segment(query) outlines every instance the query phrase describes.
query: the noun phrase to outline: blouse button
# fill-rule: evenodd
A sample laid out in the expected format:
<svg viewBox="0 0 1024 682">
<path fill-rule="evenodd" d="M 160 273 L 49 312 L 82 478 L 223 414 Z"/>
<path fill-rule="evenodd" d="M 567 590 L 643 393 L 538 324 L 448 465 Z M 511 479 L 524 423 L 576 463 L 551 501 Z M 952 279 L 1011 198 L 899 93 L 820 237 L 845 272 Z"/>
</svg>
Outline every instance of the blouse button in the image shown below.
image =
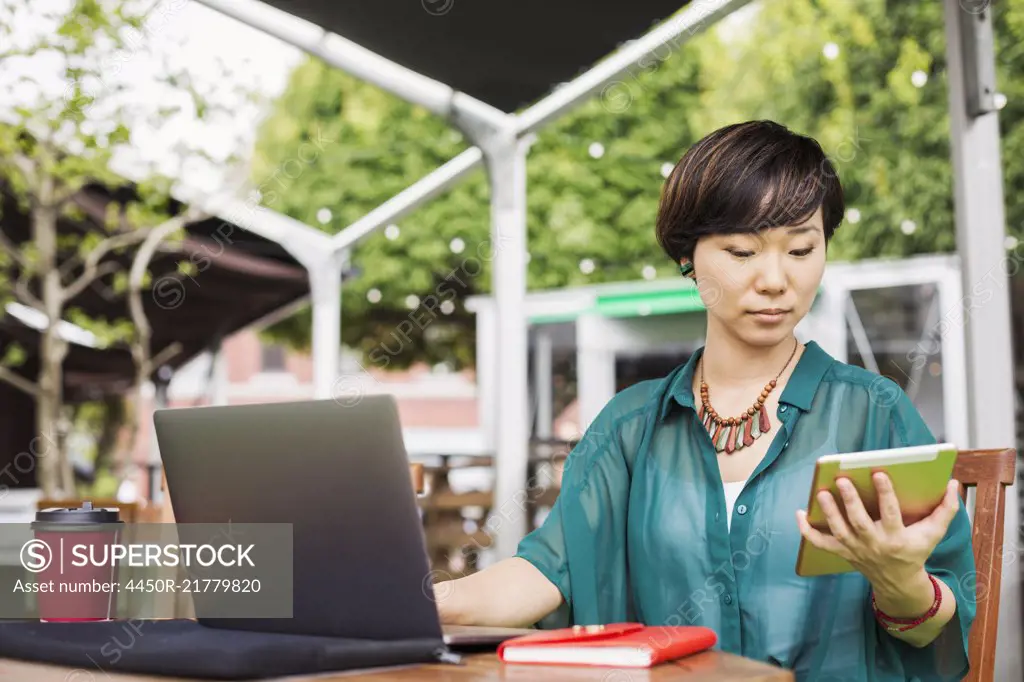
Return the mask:
<svg viewBox="0 0 1024 682">
<path fill-rule="evenodd" d="M 724 603 L 727 605 L 731 605 L 733 601 L 732 596 L 728 594 L 726 594 L 723 599 Z"/>
<path fill-rule="evenodd" d="M 746 505 L 741 504 L 736 507 L 737 514 L 744 515 L 747 511 L 748 509 Z"/>
</svg>

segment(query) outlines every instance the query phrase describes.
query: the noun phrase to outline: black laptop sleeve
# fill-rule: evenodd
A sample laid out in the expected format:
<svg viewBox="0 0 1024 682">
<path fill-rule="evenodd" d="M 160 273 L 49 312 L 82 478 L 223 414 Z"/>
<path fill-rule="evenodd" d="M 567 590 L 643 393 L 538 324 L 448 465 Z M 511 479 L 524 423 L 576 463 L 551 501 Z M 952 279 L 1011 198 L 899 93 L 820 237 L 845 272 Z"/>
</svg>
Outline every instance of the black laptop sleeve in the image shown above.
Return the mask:
<svg viewBox="0 0 1024 682">
<path fill-rule="evenodd" d="M 444 645 L 441 639 L 413 639 L 381 641 L 256 632 L 210 628 L 190 620 L 153 620 L 74 623 L 0 622 L 0 657 L 67 666 L 91 672 L 98 680 L 103 673 L 133 673 L 217 680 L 245 680 L 432 662 L 437 662 L 444 653 Z"/>
</svg>

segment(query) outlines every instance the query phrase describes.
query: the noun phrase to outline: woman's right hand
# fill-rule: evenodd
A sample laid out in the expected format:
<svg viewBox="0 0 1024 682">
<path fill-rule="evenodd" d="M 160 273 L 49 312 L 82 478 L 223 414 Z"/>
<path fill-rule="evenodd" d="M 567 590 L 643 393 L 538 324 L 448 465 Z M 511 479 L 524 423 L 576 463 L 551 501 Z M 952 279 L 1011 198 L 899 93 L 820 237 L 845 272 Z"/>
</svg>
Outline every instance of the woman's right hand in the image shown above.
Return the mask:
<svg viewBox="0 0 1024 682">
<path fill-rule="evenodd" d="M 434 583 L 433 590 L 441 622 L 445 624 L 473 625 L 503 627 L 530 627 L 557 609 L 562 603 L 562 593 L 532 564 L 518 557 L 512 557 L 463 578 Z"/>
</svg>

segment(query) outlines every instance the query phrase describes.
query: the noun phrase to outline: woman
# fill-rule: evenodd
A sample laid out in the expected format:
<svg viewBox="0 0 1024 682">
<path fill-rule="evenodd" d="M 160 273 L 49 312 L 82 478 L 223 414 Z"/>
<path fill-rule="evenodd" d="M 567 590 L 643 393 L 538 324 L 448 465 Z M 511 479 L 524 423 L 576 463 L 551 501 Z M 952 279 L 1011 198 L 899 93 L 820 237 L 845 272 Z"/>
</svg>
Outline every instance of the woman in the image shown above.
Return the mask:
<svg viewBox="0 0 1024 682">
<path fill-rule="evenodd" d="M 815 300 L 826 262 L 826 247 L 844 215 L 844 196 L 833 167 L 816 142 L 772 122 L 756 121 L 724 127 L 694 145 L 679 162 L 664 186 L 657 224 L 658 242 L 686 276 L 695 279 L 708 312 L 705 346 L 664 379 L 641 382 L 621 392 L 608 403 L 568 459 L 560 495 L 543 525 L 522 540 L 516 556 L 436 590 L 442 620 L 449 623 L 544 627 L 634 621 L 657 625 L 705 625 L 718 632 L 720 649 L 792 668 L 799 680 L 960 680 L 967 671 L 967 636 L 974 616 L 973 561 L 968 517 L 952 480 L 941 505 L 927 518 L 905 528 L 886 476 L 875 479 L 884 507 L 882 521 L 871 521 L 854 490 L 844 489 L 840 500 L 822 492 L 820 500 L 829 517 L 831 535 L 810 529 L 803 516 L 816 458 L 825 454 L 933 443 L 934 438 L 905 393 L 893 381 L 835 360 L 813 341 L 801 343 L 793 332 Z M 856 572 L 807 578 L 794 573 L 801 538 L 850 560 Z"/>
</svg>

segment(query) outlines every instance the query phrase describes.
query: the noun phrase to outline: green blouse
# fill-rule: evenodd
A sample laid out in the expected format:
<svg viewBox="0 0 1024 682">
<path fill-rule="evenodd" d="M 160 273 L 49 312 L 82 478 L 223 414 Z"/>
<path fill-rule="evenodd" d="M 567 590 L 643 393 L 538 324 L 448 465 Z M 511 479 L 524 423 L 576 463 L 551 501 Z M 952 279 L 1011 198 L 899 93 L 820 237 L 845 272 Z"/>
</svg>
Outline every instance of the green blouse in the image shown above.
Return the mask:
<svg viewBox="0 0 1024 682">
<path fill-rule="evenodd" d="M 868 582 L 859 572 L 807 578 L 794 573 L 800 538 L 794 511 L 806 507 L 815 461 L 824 454 L 924 444 L 936 441 L 906 394 L 893 381 L 834 359 L 815 343 L 809 341 L 781 395 L 777 413 L 782 425 L 737 500 L 728 530 L 723 484 L 711 440 L 698 421 L 692 388 L 694 366 L 702 349 L 664 379 L 644 381 L 619 393 L 608 403 L 566 461 L 561 493 L 543 524 L 523 539 L 516 555 L 534 564 L 562 592 L 563 605 L 537 625 L 541 628 L 632 621 L 655 625 L 704 625 L 718 632 L 720 649 L 794 670 L 797 681 L 844 682 L 907 680 L 960 680 L 966 673 L 968 632 L 975 615 L 974 566 L 969 519 L 963 505 L 925 567 L 949 586 L 959 605 L 953 618 L 933 644 L 917 649 L 879 628 L 871 612 Z"/>
</svg>

